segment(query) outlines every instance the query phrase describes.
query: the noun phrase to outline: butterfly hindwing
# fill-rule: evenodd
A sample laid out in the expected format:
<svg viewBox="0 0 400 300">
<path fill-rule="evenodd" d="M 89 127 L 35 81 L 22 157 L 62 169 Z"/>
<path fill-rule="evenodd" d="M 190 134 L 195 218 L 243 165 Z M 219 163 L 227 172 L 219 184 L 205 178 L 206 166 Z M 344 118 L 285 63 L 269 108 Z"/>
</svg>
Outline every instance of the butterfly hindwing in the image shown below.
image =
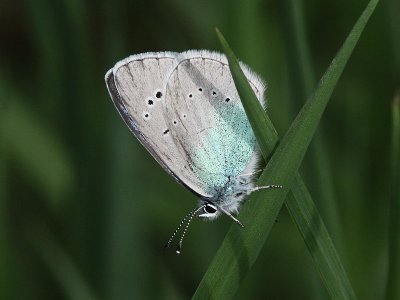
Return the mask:
<svg viewBox="0 0 400 300">
<path fill-rule="evenodd" d="M 255 138 L 240 100 L 236 89 L 225 56 L 205 51 L 190 51 L 180 55 L 178 64 L 172 71 L 168 78 L 164 105 L 166 121 L 172 129 L 171 134 L 178 151 L 185 160 L 190 169 L 200 181 L 201 188 L 211 195 L 224 186 L 231 176 L 235 177 L 243 172 L 250 163 L 255 153 Z M 263 98 L 264 86 L 261 80 L 250 72 L 244 67 L 245 73 L 259 99 Z"/>
</svg>

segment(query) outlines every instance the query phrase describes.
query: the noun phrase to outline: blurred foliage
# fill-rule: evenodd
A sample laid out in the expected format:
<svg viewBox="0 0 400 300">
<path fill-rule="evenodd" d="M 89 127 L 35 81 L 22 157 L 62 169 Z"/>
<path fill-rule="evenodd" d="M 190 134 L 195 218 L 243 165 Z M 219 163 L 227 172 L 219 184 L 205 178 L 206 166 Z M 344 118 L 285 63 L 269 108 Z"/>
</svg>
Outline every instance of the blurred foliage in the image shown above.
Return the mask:
<svg viewBox="0 0 400 300">
<path fill-rule="evenodd" d="M 213 27 L 219 27 L 240 59 L 249 65 L 267 81 L 268 112 L 279 132 L 283 134 L 293 119 L 305 96 L 291 84 L 292 61 L 286 1 L 203 1 L 163 0 L 150 3 L 146 1 L 99 1 L 1 0 L 0 8 L 0 299 L 187 299 L 192 295 L 226 233 L 230 220 L 222 219 L 212 223 L 193 222 L 182 256 L 162 252 L 162 246 L 180 220 L 196 203 L 196 198 L 166 174 L 128 131 L 110 101 L 103 79 L 105 72 L 119 60 L 131 54 L 149 51 L 183 51 L 189 49 L 221 49 Z M 330 166 L 340 226 L 343 230 L 343 256 L 354 289 L 360 299 L 381 299 L 384 293 L 387 269 L 387 237 L 390 185 L 390 103 L 400 84 L 400 1 L 386 0 L 379 5 L 363 35 L 337 87 L 323 120 L 324 153 Z M 317 299 L 326 297 L 303 241 L 284 208 L 259 258 L 239 289 L 236 299 Z M 305 30 L 311 55 L 311 66 L 319 79 L 368 1 L 313 1 L 303 2 Z M 318 169 L 312 168 L 313 158 L 309 157 L 303 165 L 305 179 L 315 202 L 319 205 Z"/>
</svg>

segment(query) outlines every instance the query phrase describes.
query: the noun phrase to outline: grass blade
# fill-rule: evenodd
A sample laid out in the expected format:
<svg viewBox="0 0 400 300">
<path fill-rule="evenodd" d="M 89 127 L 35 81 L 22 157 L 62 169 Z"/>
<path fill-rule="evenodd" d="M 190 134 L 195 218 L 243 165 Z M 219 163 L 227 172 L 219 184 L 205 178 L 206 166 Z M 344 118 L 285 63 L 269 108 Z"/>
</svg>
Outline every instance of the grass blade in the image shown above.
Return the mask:
<svg viewBox="0 0 400 300">
<path fill-rule="evenodd" d="M 400 93 L 395 96 L 392 106 L 392 142 L 391 149 L 392 153 L 391 160 L 391 188 L 389 237 L 389 261 L 388 278 L 386 294 L 386 300 L 395 299 L 400 299 L 400 284 L 399 286 L 400 278 L 400 184 L 399 186 L 400 178 Z"/>
<path fill-rule="evenodd" d="M 0 299 L 7 299 L 11 298 L 11 290 L 13 287 L 11 283 L 12 277 L 10 273 L 11 266 L 10 261 L 10 252 L 9 231 L 9 221 L 7 212 L 8 210 L 7 204 L 8 204 L 7 194 L 6 165 L 6 153 L 4 139 L 5 134 L 4 130 L 4 126 L 0 126 L 0 246 L 1 244 L 0 250 Z M 5 104 L 3 101 L 3 94 L 0 97 L 0 120 L 4 119 L 4 108 Z"/>
<path fill-rule="evenodd" d="M 287 40 L 288 63 L 292 95 L 292 100 L 295 104 L 304 102 L 311 95 L 316 83 L 315 75 L 312 67 L 310 50 L 309 50 L 306 32 L 302 1 L 294 0 L 285 0 L 283 3 L 283 10 L 286 27 L 285 36 Z M 315 179 L 314 187 L 317 193 L 313 196 L 319 199 L 318 206 L 329 230 L 339 250 L 343 250 L 340 223 L 337 205 L 334 190 L 330 164 L 326 153 L 326 147 L 323 134 L 323 122 L 321 122 L 313 140 L 310 149 L 312 160 L 310 160 L 311 168 L 305 169 L 306 174 L 320 174 Z"/>
<path fill-rule="evenodd" d="M 26 104 L 25 99 L 12 95 L 2 116 L 1 124 L 4 128 L 4 139 L 6 147 L 5 151 L 14 157 L 25 173 L 46 197 L 50 208 L 56 211 L 68 200 L 66 196 L 72 189 L 74 171 L 71 165 L 71 159 L 65 150 L 62 143 L 55 133 L 48 128 L 45 123 L 41 121 L 38 114 L 34 114 Z"/>
<path fill-rule="evenodd" d="M 46 228 L 43 226 L 38 226 L 29 229 L 27 233 L 28 240 L 30 241 L 32 246 L 51 272 L 65 294 L 67 299 L 82 300 L 97 300 L 99 299 L 94 293 L 77 266 L 73 260 L 53 238 Z"/>
<path fill-rule="evenodd" d="M 241 281 L 255 261 L 274 223 L 282 204 L 306 151 L 331 94 L 364 28 L 378 1 L 372 0 L 359 19 L 339 52 L 327 70 L 313 96 L 309 99 L 288 131 L 269 162 L 266 169 L 260 177 L 259 184 L 276 183 L 284 185 L 284 189 L 267 191 L 269 200 L 265 201 L 263 191 L 253 195 L 251 200 L 242 210 L 241 217 L 247 227 L 244 231 L 234 225 L 230 230 L 194 295 L 193 299 L 229 299 L 233 297 Z M 248 82 L 244 79 L 235 82 L 247 114 L 256 136 L 263 136 L 262 131 L 270 128 L 268 135 L 273 136 L 272 124 L 266 118 L 261 106 L 257 102 Z M 244 78 L 243 73 L 236 61 L 232 52 L 228 52 L 232 74 Z M 258 140 L 260 147 L 269 149 L 267 141 Z M 351 292 L 347 292 L 342 299 L 350 299 L 355 298 Z M 219 39 L 223 40 L 222 34 Z"/>
</svg>

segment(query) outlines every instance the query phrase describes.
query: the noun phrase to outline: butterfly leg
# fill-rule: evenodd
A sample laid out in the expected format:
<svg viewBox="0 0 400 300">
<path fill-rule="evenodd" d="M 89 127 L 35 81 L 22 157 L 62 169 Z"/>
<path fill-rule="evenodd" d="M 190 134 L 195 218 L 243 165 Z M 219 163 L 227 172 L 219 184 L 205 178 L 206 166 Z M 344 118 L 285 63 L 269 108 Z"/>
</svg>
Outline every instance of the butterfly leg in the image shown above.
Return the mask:
<svg viewBox="0 0 400 300">
<path fill-rule="evenodd" d="M 243 228 L 244 228 L 244 225 L 236 218 L 230 213 L 222 208 L 221 206 L 218 206 L 218 209 L 229 217 L 234 221 L 240 226 Z"/>
<path fill-rule="evenodd" d="M 261 169 L 254 171 L 255 172 L 241 174 L 237 176 L 237 178 L 244 177 L 246 177 L 254 175 L 258 173 L 262 172 L 262 169 Z"/>
<path fill-rule="evenodd" d="M 254 192 L 265 189 L 282 188 L 284 187 L 281 185 L 268 185 L 266 186 L 258 186 L 250 189 L 246 191 L 247 195 L 248 195 Z"/>
</svg>

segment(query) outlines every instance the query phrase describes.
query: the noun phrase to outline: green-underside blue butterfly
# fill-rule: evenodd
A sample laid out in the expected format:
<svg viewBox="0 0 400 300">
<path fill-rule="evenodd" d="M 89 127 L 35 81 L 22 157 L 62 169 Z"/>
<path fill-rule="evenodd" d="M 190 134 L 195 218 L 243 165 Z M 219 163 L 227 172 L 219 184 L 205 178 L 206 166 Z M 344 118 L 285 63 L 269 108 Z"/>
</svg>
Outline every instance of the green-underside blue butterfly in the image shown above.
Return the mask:
<svg viewBox="0 0 400 300">
<path fill-rule="evenodd" d="M 107 72 L 105 78 L 109 93 L 118 111 L 132 132 L 164 169 L 199 198 L 199 204 L 182 221 L 167 243 L 167 247 L 183 226 L 183 232 L 179 241 L 177 253 L 181 251 L 183 238 L 192 219 L 197 216 L 207 219 L 214 219 L 224 213 L 240 225 L 244 226 L 234 217 L 238 212 L 241 204 L 246 196 L 257 190 L 282 187 L 278 185 L 258 187 L 254 183 L 258 170 L 259 155 L 255 137 L 242 105 L 230 72 L 226 57 L 218 53 L 207 51 L 195 51 L 191 50 L 183 53 L 165 52 L 139 54 L 131 56 L 119 62 Z M 264 107 L 265 83 L 245 65 L 241 64 L 243 70 L 257 97 Z"/>
</svg>

